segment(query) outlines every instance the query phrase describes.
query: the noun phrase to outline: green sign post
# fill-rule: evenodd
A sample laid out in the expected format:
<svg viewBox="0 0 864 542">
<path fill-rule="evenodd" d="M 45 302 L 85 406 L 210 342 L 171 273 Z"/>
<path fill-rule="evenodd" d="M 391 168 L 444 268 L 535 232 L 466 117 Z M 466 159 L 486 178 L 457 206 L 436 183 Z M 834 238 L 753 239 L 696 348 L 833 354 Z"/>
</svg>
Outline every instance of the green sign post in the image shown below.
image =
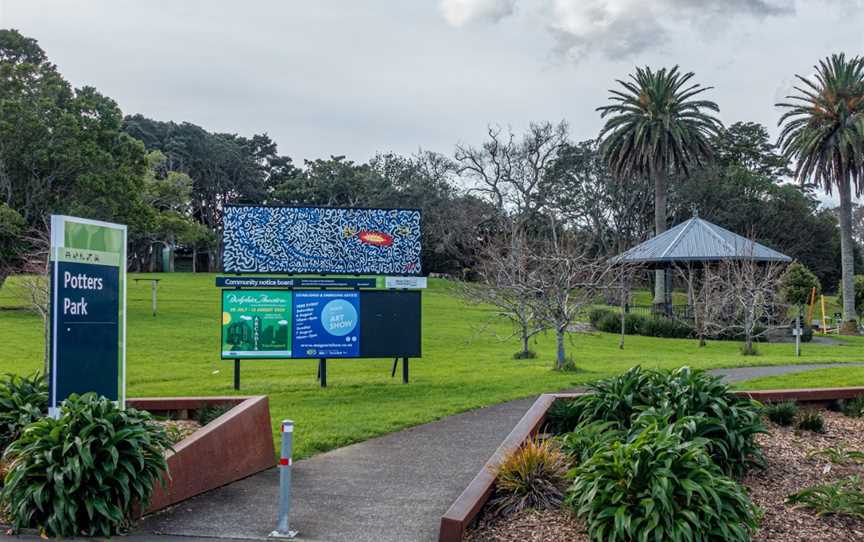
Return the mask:
<svg viewBox="0 0 864 542">
<path fill-rule="evenodd" d="M 279 359 L 292 357 L 292 321 L 293 293 L 289 291 L 278 291 L 222 290 L 222 340 L 221 350 L 223 359 L 259 358 Z"/>
<path fill-rule="evenodd" d="M 126 226 L 67 216 L 51 215 L 51 280 L 50 284 L 51 308 L 50 348 L 51 364 L 49 379 L 49 414 L 56 417 L 61 402 L 72 393 L 95 392 L 119 403 L 122 407 L 125 402 L 126 268 Z"/>
</svg>

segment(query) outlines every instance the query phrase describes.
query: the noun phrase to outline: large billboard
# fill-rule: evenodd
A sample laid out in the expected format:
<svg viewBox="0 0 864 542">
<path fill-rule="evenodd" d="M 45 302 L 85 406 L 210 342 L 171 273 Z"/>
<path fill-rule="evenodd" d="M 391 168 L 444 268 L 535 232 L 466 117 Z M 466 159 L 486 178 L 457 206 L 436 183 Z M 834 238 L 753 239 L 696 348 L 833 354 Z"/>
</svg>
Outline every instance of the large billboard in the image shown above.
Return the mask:
<svg viewBox="0 0 864 542">
<path fill-rule="evenodd" d="M 50 287 L 51 307 L 49 393 L 49 414 L 57 415 L 60 403 L 71 394 L 93 392 L 123 404 L 125 400 L 125 307 L 126 285 L 126 226 L 54 214 L 51 218 L 51 268 Z"/>
<path fill-rule="evenodd" d="M 420 275 L 421 228 L 421 212 L 416 209 L 397 209 L 293 207 L 229 206 L 225 210 L 223 224 L 223 268 L 225 273 L 254 273 Z"/>
</svg>

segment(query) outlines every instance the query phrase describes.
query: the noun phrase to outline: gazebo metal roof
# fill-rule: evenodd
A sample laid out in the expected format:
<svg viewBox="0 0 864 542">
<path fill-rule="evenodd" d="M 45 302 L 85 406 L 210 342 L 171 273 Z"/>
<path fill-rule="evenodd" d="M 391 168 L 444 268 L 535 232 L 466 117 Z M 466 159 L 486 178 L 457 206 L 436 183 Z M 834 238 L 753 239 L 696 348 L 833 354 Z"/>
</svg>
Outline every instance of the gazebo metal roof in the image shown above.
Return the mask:
<svg viewBox="0 0 864 542">
<path fill-rule="evenodd" d="M 792 262 L 790 257 L 695 216 L 694 217 L 639 245 L 630 249 L 612 260 L 616 263 L 631 263 L 642 264 L 654 267 L 665 267 L 676 263 L 699 262 L 705 263 L 726 260 L 753 260 L 763 262 Z"/>
</svg>

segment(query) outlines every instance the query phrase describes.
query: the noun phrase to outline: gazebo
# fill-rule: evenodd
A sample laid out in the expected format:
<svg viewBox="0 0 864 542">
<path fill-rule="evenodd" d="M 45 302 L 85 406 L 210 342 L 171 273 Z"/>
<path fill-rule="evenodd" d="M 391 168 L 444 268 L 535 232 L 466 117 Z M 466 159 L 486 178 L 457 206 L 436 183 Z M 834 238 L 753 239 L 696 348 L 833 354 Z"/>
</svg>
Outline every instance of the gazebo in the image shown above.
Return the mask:
<svg viewBox="0 0 864 542">
<path fill-rule="evenodd" d="M 649 269 L 664 270 L 666 297 L 664 301 L 666 315 L 672 315 L 671 273 L 669 271 L 674 268 L 701 266 L 731 260 L 753 260 L 759 262 L 791 262 L 792 258 L 788 256 L 698 217 L 698 212 L 693 217 L 613 258 L 613 263 L 634 265 Z"/>
</svg>

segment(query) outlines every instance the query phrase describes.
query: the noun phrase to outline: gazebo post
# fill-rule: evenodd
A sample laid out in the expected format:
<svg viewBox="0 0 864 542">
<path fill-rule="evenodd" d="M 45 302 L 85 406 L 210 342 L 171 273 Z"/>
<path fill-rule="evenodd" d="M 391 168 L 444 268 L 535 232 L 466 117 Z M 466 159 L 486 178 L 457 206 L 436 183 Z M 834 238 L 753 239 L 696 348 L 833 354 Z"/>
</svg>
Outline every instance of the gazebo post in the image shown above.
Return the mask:
<svg viewBox="0 0 864 542">
<path fill-rule="evenodd" d="M 673 317 L 672 292 L 672 278 L 671 267 L 668 265 L 663 268 L 664 284 L 664 302 L 666 315 L 669 319 Z"/>
</svg>

